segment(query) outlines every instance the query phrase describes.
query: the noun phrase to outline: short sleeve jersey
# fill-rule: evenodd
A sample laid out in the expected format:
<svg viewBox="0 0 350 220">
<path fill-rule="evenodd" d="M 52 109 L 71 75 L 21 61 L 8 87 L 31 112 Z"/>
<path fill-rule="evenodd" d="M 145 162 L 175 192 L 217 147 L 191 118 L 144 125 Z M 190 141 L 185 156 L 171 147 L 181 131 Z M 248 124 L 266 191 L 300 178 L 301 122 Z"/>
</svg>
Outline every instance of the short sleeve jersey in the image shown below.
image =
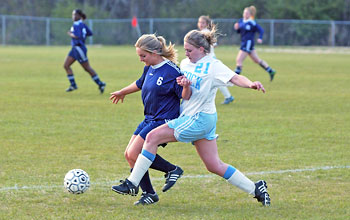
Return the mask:
<svg viewBox="0 0 350 220">
<path fill-rule="evenodd" d="M 181 107 L 181 116 L 185 115 L 190 116 L 200 112 L 211 114 L 216 113 L 215 100 L 216 93 L 218 87 L 225 86 L 230 86 L 234 85 L 228 81 L 237 73 L 234 72 L 221 62 L 211 55 L 207 55 L 195 63 L 191 63 L 188 58 L 182 60 L 180 67 L 183 74 L 192 82 L 191 87 L 192 94 L 189 100 L 183 100 Z"/>
<path fill-rule="evenodd" d="M 137 87 L 141 89 L 141 94 L 144 106 L 144 114 L 146 120 L 161 120 L 174 119 L 178 117 L 180 112 L 180 100 L 182 96 L 182 87 L 177 84 L 176 78 L 181 75 L 180 69 L 173 63 L 168 60 L 166 60 L 161 63 L 155 66 L 145 66 L 144 71 L 142 75 L 136 82 Z"/>
<path fill-rule="evenodd" d="M 85 42 L 86 38 L 87 37 L 92 35 L 92 31 L 88 28 L 86 24 L 81 21 L 83 20 L 79 20 L 74 22 L 73 25 L 70 30 L 77 38 L 78 36 L 77 40 L 76 38 L 72 38 L 71 43 L 72 46 L 85 46 Z"/>
</svg>

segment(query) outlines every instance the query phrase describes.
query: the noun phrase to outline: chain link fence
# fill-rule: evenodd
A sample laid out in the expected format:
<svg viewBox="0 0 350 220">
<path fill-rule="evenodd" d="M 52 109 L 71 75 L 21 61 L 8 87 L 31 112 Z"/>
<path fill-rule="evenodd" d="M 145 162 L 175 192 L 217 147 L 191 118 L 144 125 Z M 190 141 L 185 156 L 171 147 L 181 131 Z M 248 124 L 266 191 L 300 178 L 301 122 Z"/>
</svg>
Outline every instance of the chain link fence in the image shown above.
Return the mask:
<svg viewBox="0 0 350 220">
<path fill-rule="evenodd" d="M 350 46 L 350 21 L 329 21 L 307 20 L 288 20 L 258 19 L 257 22 L 263 27 L 265 31 L 263 44 L 273 46 Z M 89 19 L 84 22 L 92 29 L 94 35 L 87 40 L 87 44 L 119 45 L 134 44 L 138 38 L 138 33 L 156 33 L 165 37 L 167 40 L 179 45 L 183 43 L 183 38 L 188 31 L 197 28 L 197 18 L 191 18 L 185 19 L 181 18 L 149 18 L 145 19 L 138 19 L 138 24 L 139 31 L 135 28 L 131 26 L 131 19 Z M 63 18 L 54 18 L 23 16 L 0 15 L 1 20 L 0 27 L 0 42 L 4 45 L 65 45 L 70 44 L 70 37 L 66 34 L 72 25 L 72 20 Z M 219 39 L 219 44 L 223 45 L 240 44 L 240 36 L 233 29 L 233 24 L 239 19 L 213 19 L 218 26 L 219 31 L 222 35 Z"/>
</svg>

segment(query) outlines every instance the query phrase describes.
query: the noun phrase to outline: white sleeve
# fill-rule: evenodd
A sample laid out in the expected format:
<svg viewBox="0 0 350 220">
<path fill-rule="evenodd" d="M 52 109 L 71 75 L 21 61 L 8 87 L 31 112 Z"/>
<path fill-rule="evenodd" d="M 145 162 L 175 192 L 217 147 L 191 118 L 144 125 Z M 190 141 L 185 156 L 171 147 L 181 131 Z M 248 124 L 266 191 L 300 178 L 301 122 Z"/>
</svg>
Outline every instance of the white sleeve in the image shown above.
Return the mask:
<svg viewBox="0 0 350 220">
<path fill-rule="evenodd" d="M 215 87 L 228 86 L 232 86 L 234 85 L 230 82 L 231 78 L 237 74 L 229 68 L 220 61 L 219 60 L 216 62 L 214 62 L 212 67 L 213 73 L 214 82 L 213 82 Z"/>
</svg>

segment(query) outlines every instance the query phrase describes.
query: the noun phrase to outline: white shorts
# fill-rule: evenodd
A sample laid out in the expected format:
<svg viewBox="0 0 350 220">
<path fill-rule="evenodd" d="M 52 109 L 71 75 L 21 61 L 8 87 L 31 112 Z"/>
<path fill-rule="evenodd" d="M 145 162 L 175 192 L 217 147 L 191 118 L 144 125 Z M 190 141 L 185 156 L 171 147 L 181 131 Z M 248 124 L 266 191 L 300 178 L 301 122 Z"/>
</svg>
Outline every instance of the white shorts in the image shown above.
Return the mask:
<svg viewBox="0 0 350 220">
<path fill-rule="evenodd" d="M 177 141 L 184 142 L 192 142 L 202 139 L 212 140 L 217 138 L 218 135 L 215 134 L 216 130 L 217 114 L 218 113 L 210 114 L 199 112 L 192 116 L 183 116 L 173 120 L 166 123 L 171 128 L 175 130 L 174 135 Z"/>
</svg>

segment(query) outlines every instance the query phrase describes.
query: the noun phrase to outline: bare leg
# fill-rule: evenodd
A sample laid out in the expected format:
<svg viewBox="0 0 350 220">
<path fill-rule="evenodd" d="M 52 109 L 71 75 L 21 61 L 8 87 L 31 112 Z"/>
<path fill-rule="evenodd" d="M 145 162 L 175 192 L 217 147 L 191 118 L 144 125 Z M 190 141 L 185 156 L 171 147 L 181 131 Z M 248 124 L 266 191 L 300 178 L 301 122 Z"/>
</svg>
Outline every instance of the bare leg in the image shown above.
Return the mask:
<svg viewBox="0 0 350 220">
<path fill-rule="evenodd" d="M 150 153 L 155 154 L 157 153 L 157 149 L 159 144 L 171 142 L 175 142 L 177 141 L 174 136 L 174 129 L 169 128 L 167 124 L 164 124 L 154 129 L 146 136 L 146 140 L 144 144 L 143 148 L 150 152 Z"/>
<path fill-rule="evenodd" d="M 131 181 L 135 186 L 138 186 L 142 178 L 152 164 L 155 158 L 159 144 L 171 142 L 175 142 L 176 140 L 174 136 L 174 130 L 170 128 L 169 128 L 167 124 L 164 124 L 154 129 L 149 133 L 147 134 L 145 142 L 142 149 L 146 150 L 147 155 L 140 154 L 137 159 L 134 165 L 134 169 L 130 176 L 127 179 Z"/>
<path fill-rule="evenodd" d="M 129 164 L 130 168 L 133 168 L 137 158 L 138 154 L 141 153 L 142 148 L 144 141 L 144 139 L 143 138 L 139 136 L 133 135 L 130 140 L 128 145 L 124 153 L 124 155 L 126 159 Z"/>
<path fill-rule="evenodd" d="M 251 55 L 249 55 L 254 62 L 258 64 L 269 73 L 270 77 L 270 81 L 272 81 L 276 72 L 275 70 L 274 70 L 270 67 L 269 66 L 265 61 L 259 58 L 256 51 L 254 50 L 249 54 Z"/>
<path fill-rule="evenodd" d="M 250 194 L 254 195 L 255 188 L 255 184 L 243 174 L 238 170 L 231 166 L 221 161 L 218 154 L 216 140 L 210 140 L 202 139 L 195 142 L 195 145 L 198 153 L 205 165 L 208 171 L 209 171 L 227 179 L 228 182 L 246 192 Z"/>
<path fill-rule="evenodd" d="M 68 76 L 69 75 L 73 75 L 73 72 L 70 66 L 76 61 L 73 57 L 69 56 L 67 56 L 64 63 L 64 68 L 66 71 Z"/>
<path fill-rule="evenodd" d="M 243 51 L 244 50 L 240 50 L 238 54 L 237 53 L 236 62 L 236 67 L 235 72 L 238 74 L 240 74 L 242 70 L 243 62 L 248 55 L 248 53 Z"/>
<path fill-rule="evenodd" d="M 203 139 L 196 141 L 195 144 L 197 152 L 205 165 L 208 171 L 216 174 L 223 177 L 228 167 L 228 164 L 223 163 L 220 159 L 218 153 L 217 147 L 216 140 L 210 140 Z"/>
<path fill-rule="evenodd" d="M 85 69 L 84 70 L 89 73 L 91 77 L 92 77 L 96 75 L 96 72 L 92 68 L 89 63 L 89 61 L 86 62 L 82 63 L 81 62 L 81 66 Z"/>
<path fill-rule="evenodd" d="M 265 69 L 269 66 L 268 65 L 265 61 L 260 59 L 258 56 L 257 52 L 254 50 L 249 54 L 249 55 L 252 60 L 256 63 L 259 64 Z"/>
</svg>

